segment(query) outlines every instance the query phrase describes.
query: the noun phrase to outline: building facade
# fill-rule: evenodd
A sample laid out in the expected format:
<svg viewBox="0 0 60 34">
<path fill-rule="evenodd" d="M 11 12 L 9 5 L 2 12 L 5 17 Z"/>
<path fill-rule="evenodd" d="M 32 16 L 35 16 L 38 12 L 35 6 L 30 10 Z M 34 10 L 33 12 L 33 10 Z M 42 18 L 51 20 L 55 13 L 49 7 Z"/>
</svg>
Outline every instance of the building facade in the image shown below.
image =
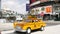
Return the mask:
<svg viewBox="0 0 60 34">
<path fill-rule="evenodd" d="M 57 19 L 57 21 L 60 17 L 60 1 L 59 0 L 55 1 L 57 0 L 37 0 L 33 1 L 31 0 L 29 1 L 33 3 L 30 3 L 31 8 L 30 6 L 31 10 L 30 8 L 31 11 L 29 12 L 32 13 L 34 15 L 40 15 L 40 17 L 43 16 L 43 20 L 47 20 L 45 19 L 50 20 L 55 19 L 53 20 Z"/>
</svg>

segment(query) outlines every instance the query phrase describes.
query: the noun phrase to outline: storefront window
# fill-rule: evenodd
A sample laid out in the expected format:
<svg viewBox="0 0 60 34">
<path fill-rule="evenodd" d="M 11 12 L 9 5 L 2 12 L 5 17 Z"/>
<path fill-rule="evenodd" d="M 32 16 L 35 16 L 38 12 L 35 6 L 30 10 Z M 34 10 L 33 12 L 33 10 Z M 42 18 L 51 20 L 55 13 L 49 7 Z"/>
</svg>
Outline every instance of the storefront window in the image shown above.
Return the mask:
<svg viewBox="0 0 60 34">
<path fill-rule="evenodd" d="M 60 10 L 60 6 L 55 6 L 54 9 L 56 10 Z"/>
<path fill-rule="evenodd" d="M 44 7 L 40 9 L 42 10 L 43 12 L 45 8 Z"/>
</svg>

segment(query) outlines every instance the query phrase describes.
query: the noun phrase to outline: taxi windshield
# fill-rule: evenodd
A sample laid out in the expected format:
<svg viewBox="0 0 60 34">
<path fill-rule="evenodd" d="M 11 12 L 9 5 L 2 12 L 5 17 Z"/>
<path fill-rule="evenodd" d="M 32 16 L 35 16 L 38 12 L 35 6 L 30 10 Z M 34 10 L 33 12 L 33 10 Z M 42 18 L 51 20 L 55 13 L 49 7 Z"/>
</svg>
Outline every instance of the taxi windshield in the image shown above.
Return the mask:
<svg viewBox="0 0 60 34">
<path fill-rule="evenodd" d="M 24 20 L 24 22 L 31 22 L 31 20 Z"/>
</svg>

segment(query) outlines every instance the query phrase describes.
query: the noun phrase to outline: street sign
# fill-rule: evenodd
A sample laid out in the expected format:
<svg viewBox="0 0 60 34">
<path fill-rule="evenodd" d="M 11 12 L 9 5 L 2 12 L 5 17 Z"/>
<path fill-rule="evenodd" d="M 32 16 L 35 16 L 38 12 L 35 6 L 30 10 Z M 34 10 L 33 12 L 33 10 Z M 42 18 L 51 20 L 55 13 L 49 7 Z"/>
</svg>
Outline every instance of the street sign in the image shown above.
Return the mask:
<svg viewBox="0 0 60 34">
<path fill-rule="evenodd" d="M 30 5 L 28 4 L 26 4 L 26 11 L 29 11 L 30 7 Z"/>
</svg>

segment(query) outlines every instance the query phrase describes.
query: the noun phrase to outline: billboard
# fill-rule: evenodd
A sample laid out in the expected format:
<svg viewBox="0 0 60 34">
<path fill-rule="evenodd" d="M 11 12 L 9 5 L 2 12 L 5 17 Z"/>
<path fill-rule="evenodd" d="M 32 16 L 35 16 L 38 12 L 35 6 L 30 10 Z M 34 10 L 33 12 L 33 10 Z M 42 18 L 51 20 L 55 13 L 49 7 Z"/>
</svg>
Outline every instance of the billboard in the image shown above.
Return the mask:
<svg viewBox="0 0 60 34">
<path fill-rule="evenodd" d="M 31 4 L 37 1 L 43 2 L 52 1 L 60 1 L 58 0 L 30 0 L 30 4 Z"/>
<path fill-rule="evenodd" d="M 46 2 L 50 0 L 48 0 L 40 0 L 40 2 Z"/>
<path fill-rule="evenodd" d="M 34 3 L 36 0 L 30 0 L 30 4 Z"/>
</svg>

